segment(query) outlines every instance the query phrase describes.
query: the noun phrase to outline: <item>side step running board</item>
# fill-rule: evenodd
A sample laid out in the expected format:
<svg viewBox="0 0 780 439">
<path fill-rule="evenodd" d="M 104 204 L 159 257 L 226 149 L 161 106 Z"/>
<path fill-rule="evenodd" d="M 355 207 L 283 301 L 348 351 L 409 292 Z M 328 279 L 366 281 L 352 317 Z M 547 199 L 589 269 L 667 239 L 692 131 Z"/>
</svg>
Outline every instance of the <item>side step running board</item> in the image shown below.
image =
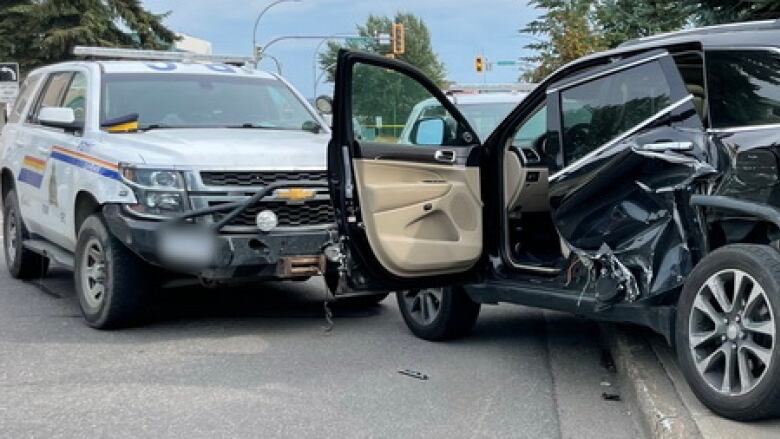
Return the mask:
<svg viewBox="0 0 780 439">
<path fill-rule="evenodd" d="M 27 249 L 46 257 L 59 264 L 71 270 L 74 270 L 74 257 L 72 253 L 54 244 L 44 240 L 32 239 L 23 242 L 23 246 Z"/>
</svg>

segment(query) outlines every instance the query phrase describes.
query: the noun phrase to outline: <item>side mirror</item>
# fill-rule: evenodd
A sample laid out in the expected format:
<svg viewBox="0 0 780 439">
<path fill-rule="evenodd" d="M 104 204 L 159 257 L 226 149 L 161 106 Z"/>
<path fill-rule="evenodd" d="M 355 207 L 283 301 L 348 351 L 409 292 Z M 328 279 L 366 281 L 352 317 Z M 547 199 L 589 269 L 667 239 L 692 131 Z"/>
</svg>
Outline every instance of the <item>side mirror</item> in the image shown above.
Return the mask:
<svg viewBox="0 0 780 439">
<path fill-rule="evenodd" d="M 323 115 L 328 115 L 332 114 L 333 110 L 333 101 L 329 96 L 321 95 L 315 99 L 315 106 L 319 113 Z"/>
<path fill-rule="evenodd" d="M 83 129 L 83 124 L 76 121 L 75 113 L 73 109 L 65 107 L 42 107 L 38 115 L 38 120 L 41 125 L 46 126 L 65 129 L 66 130 L 73 131 Z"/>
<path fill-rule="evenodd" d="M 410 135 L 410 139 L 413 144 L 420 145 L 431 145 L 440 146 L 444 144 L 446 129 L 446 123 L 443 118 L 433 117 L 428 118 L 423 118 L 416 121 L 413 126 Z"/>
</svg>

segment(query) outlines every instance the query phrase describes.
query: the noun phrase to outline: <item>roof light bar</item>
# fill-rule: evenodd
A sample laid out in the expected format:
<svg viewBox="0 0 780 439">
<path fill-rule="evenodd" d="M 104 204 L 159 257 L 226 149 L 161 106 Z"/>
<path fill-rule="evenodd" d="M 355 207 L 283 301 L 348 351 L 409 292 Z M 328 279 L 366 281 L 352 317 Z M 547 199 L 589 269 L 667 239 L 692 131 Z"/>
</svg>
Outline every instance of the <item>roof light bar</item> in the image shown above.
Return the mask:
<svg viewBox="0 0 780 439">
<path fill-rule="evenodd" d="M 250 57 L 211 55 L 204 55 L 187 52 L 183 52 L 152 50 L 143 50 L 116 48 L 76 46 L 73 51 L 74 56 L 89 58 L 99 58 L 129 60 L 162 61 L 170 61 L 196 63 L 197 62 L 220 63 L 241 66 L 253 63 L 254 59 Z"/>
</svg>

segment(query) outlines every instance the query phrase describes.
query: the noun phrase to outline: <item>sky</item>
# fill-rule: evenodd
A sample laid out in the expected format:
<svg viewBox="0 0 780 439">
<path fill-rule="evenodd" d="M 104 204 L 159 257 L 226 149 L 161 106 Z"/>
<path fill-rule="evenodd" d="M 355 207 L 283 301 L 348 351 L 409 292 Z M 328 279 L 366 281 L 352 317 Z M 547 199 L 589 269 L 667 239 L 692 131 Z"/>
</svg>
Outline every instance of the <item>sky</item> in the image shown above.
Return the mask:
<svg viewBox="0 0 780 439">
<path fill-rule="evenodd" d="M 517 33 L 526 23 L 540 15 L 540 11 L 528 6 L 526 0 L 303 0 L 296 3 L 282 3 L 275 6 L 265 14 L 259 24 L 257 38 L 261 45 L 278 36 L 293 35 L 315 35 L 354 34 L 356 24 L 363 24 L 369 14 L 393 16 L 398 10 L 413 13 L 425 20 L 431 33 L 434 50 L 446 66 L 448 79 L 460 83 L 502 83 L 515 82 L 520 74 L 517 67 L 495 67 L 483 77 L 474 70 L 474 57 L 483 53 L 488 61 L 515 60 L 530 53 L 522 48 L 532 40 Z M 271 0 L 143 0 L 144 6 L 154 13 L 171 12 L 164 22 L 170 29 L 210 41 L 216 54 L 249 56 L 252 49 L 252 29 L 258 13 Z M 278 58 L 282 64 L 283 76 L 306 96 L 311 98 L 314 88 L 313 59 L 318 40 L 300 40 L 296 41 L 283 41 L 269 48 L 268 53 Z M 261 68 L 275 70 L 273 63 L 268 60 L 261 62 Z M 318 94 L 328 91 L 330 87 L 320 82 L 317 87 Z"/>
</svg>

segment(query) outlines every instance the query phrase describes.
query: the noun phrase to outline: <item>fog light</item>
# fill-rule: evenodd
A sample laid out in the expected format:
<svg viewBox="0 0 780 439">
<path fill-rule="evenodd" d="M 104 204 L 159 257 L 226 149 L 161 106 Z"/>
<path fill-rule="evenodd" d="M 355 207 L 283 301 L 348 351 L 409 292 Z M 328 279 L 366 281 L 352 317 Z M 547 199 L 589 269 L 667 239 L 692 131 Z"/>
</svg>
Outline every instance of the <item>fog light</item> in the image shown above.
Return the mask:
<svg viewBox="0 0 780 439">
<path fill-rule="evenodd" d="M 273 211 L 269 210 L 263 210 L 257 214 L 256 220 L 256 224 L 259 230 L 264 232 L 268 232 L 274 229 L 278 224 L 278 220 L 277 216 Z"/>
</svg>

